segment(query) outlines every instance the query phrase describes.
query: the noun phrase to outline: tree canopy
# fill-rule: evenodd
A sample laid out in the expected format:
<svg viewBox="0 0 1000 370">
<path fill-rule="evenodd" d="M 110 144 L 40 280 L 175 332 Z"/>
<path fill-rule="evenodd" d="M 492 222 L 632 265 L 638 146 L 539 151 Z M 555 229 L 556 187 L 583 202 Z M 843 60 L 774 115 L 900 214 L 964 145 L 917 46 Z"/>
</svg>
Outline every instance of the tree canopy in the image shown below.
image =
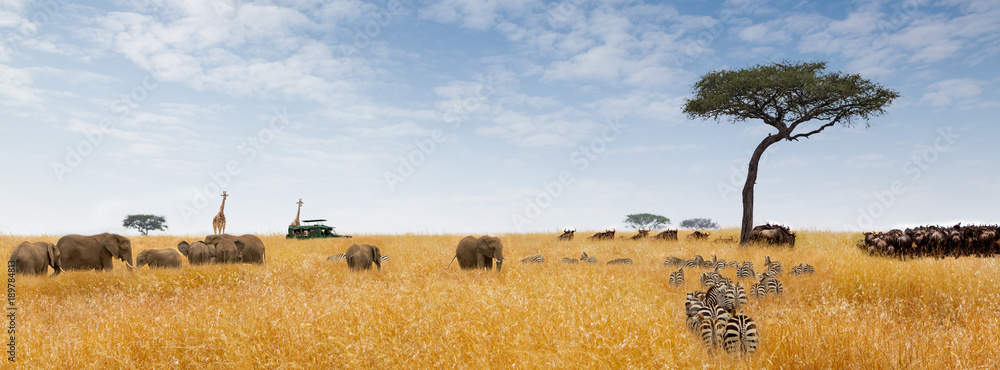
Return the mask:
<svg viewBox="0 0 1000 370">
<path fill-rule="evenodd" d="M 139 214 L 135 215 L 128 215 L 123 221 L 123 227 L 135 229 L 144 235 L 148 235 L 148 232 L 152 230 L 157 230 L 162 231 L 167 229 L 166 221 L 164 216 Z"/>
<path fill-rule="evenodd" d="M 884 114 L 886 109 L 900 94 L 856 74 L 837 72 L 825 73 L 826 62 L 777 62 L 768 64 L 761 64 L 738 70 L 719 70 L 706 73 L 693 86 L 693 97 L 686 99 L 683 111 L 691 119 L 699 118 L 719 120 L 724 117 L 733 123 L 754 119 L 758 119 L 778 130 L 764 138 L 755 150 L 750 160 L 747 178 L 743 191 L 743 215 L 741 227 L 741 244 L 749 243 L 749 234 L 753 226 L 753 188 L 756 181 L 759 160 L 766 148 L 782 140 L 796 141 L 801 138 L 807 138 L 837 124 L 850 127 L 858 120 L 864 120 L 866 128 L 870 126 L 868 119 Z M 821 121 L 821 125 L 795 131 L 803 124 L 814 120 Z"/>
<path fill-rule="evenodd" d="M 685 220 L 680 223 L 680 227 L 684 228 L 695 229 L 718 229 L 719 225 L 715 222 L 710 219 L 704 218 L 694 218 Z"/>
<path fill-rule="evenodd" d="M 633 214 L 627 215 L 624 221 L 626 226 L 636 229 L 643 229 L 654 230 L 670 224 L 670 219 L 663 216 L 647 213 L 641 213 L 637 214 Z"/>
</svg>

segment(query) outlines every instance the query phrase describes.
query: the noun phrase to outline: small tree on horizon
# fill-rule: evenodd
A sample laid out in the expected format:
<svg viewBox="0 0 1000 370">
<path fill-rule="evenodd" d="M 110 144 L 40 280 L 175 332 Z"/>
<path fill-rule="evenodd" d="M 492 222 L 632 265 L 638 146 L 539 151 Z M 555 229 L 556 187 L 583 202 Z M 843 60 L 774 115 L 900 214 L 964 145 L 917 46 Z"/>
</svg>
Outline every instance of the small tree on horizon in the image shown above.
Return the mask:
<svg viewBox="0 0 1000 370">
<path fill-rule="evenodd" d="M 718 229 L 719 225 L 710 219 L 706 218 L 694 218 L 685 220 L 680 223 L 680 227 L 690 229 Z"/>
<path fill-rule="evenodd" d="M 746 245 L 753 226 L 754 188 L 761 156 L 768 147 L 782 140 L 795 141 L 801 138 L 807 138 L 837 124 L 852 128 L 856 120 L 865 121 L 865 127 L 869 127 L 868 119 L 884 114 L 886 107 L 899 97 L 899 93 L 855 74 L 839 72 L 825 73 L 826 62 L 777 62 L 768 64 L 760 64 L 735 71 L 719 70 L 706 73 L 693 86 L 693 97 L 686 99 L 683 110 L 687 117 L 719 120 L 724 117 L 733 123 L 756 119 L 776 129 L 761 141 L 751 156 L 746 181 L 742 191 L 743 203 L 740 243 Z M 813 120 L 823 121 L 819 126 L 804 132 L 795 132 L 800 125 Z"/>
<path fill-rule="evenodd" d="M 663 216 L 647 213 L 642 213 L 638 214 L 633 214 L 627 215 L 624 221 L 626 226 L 635 229 L 645 229 L 654 230 L 670 224 L 670 219 Z"/>
<path fill-rule="evenodd" d="M 123 221 L 123 227 L 135 229 L 139 231 L 143 235 L 148 235 L 148 232 L 152 230 L 157 230 L 162 231 L 168 228 L 166 224 L 165 216 L 138 214 L 136 215 L 128 215 Z"/>
</svg>

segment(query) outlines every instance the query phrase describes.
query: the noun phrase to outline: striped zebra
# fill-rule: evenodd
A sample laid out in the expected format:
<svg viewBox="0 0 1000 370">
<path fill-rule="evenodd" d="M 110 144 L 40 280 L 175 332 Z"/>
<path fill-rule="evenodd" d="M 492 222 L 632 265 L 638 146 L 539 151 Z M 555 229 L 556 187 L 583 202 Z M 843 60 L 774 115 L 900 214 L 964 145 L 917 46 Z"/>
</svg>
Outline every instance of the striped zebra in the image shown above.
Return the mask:
<svg viewBox="0 0 1000 370">
<path fill-rule="evenodd" d="M 669 257 L 665 260 L 663 265 L 666 267 L 667 266 L 681 266 L 686 262 L 682 259 L 677 257 L 670 256 L 672 257 Z"/>
<path fill-rule="evenodd" d="M 597 263 L 596 258 L 588 256 L 586 252 L 584 252 L 581 254 L 580 261 L 587 263 Z"/>
<path fill-rule="evenodd" d="M 753 285 L 751 289 L 751 294 L 756 298 L 762 298 L 769 294 L 780 295 L 783 293 L 783 287 L 780 281 L 776 278 L 769 278 L 765 277 L 758 283 Z"/>
<path fill-rule="evenodd" d="M 537 255 L 526 257 L 521 260 L 521 263 L 543 263 L 545 260 L 543 256 L 539 254 L 540 255 Z"/>
<path fill-rule="evenodd" d="M 677 286 L 684 285 L 685 281 L 684 280 L 684 270 L 685 269 L 681 268 L 676 271 L 671 273 L 669 279 L 669 285 L 673 286 Z"/>
<path fill-rule="evenodd" d="M 772 269 L 776 271 L 779 276 L 783 273 L 783 267 L 781 263 L 781 262 L 776 261 L 772 261 L 769 256 L 766 256 L 765 259 L 765 264 L 764 262 L 765 269 Z"/>
<path fill-rule="evenodd" d="M 729 267 L 735 269 L 739 269 L 737 268 L 741 267 L 740 263 L 737 261 L 730 261 L 729 263 Z"/>
<path fill-rule="evenodd" d="M 726 307 L 728 307 L 730 313 L 735 315 L 743 310 L 748 301 L 748 297 L 743 285 L 737 284 L 726 288 L 725 295 Z"/>
<path fill-rule="evenodd" d="M 344 253 L 339 253 L 341 254 L 336 254 L 328 257 L 327 260 L 330 261 L 346 261 L 346 254 Z"/>
<path fill-rule="evenodd" d="M 723 345 L 727 353 L 738 355 L 749 355 L 754 353 L 757 349 L 760 341 L 755 323 L 749 316 L 742 314 L 736 314 L 729 318 L 725 330 L 723 340 Z"/>
<path fill-rule="evenodd" d="M 815 273 L 813 266 L 806 264 L 799 264 L 791 269 L 791 275 L 811 274 Z"/>
<path fill-rule="evenodd" d="M 696 255 L 694 259 L 685 261 L 685 263 L 684 267 L 703 267 L 704 260 L 702 256 L 698 255 Z"/>
<path fill-rule="evenodd" d="M 737 279 L 757 278 L 753 268 L 752 262 L 744 261 L 742 266 L 737 269 Z"/>
<path fill-rule="evenodd" d="M 380 258 L 381 261 L 386 261 L 390 259 L 391 258 L 387 255 L 381 255 Z"/>
<path fill-rule="evenodd" d="M 568 263 L 575 264 L 579 262 L 579 260 L 574 258 L 570 258 L 566 257 L 568 258 L 562 258 L 561 262 L 562 261 L 564 263 Z"/>
<path fill-rule="evenodd" d="M 703 341 L 710 351 L 714 348 L 719 348 L 723 346 L 723 341 L 725 332 L 730 316 L 728 312 L 720 307 L 703 307 L 697 312 L 700 317 L 700 321 L 698 327 L 698 333 Z"/>
<path fill-rule="evenodd" d="M 633 261 L 629 258 L 618 258 L 607 262 L 606 265 L 632 265 Z"/>
</svg>

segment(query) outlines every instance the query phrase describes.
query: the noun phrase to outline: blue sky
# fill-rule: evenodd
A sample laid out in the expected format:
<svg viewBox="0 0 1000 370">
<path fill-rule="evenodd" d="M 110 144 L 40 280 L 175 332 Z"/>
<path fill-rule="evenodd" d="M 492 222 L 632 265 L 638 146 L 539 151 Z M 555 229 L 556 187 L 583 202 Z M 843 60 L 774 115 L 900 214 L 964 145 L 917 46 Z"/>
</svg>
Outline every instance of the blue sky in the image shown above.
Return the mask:
<svg viewBox="0 0 1000 370">
<path fill-rule="evenodd" d="M 673 3 L 569 0 L 563 1 L 234 1 L 226 0 L 81 2 L 1 0 L 0 5 L 0 158 L 8 175 L 0 188 L 0 233 L 122 233 L 121 220 L 129 213 L 166 215 L 172 234 L 208 234 L 224 190 L 231 194 L 225 207 L 229 232 L 283 232 L 303 198 L 302 218 L 325 218 L 344 233 L 498 233 L 618 228 L 627 213 L 651 212 L 669 217 L 674 227 L 686 218 L 705 217 L 733 227 L 741 217 L 740 193 L 750 152 L 771 130 L 760 122 L 731 123 L 687 119 L 680 110 L 693 82 L 705 72 L 784 60 L 823 60 L 831 70 L 858 73 L 902 93 L 885 115 L 870 120 L 871 127 L 834 127 L 803 141 L 778 143 L 766 152 L 756 188 L 755 222 L 781 222 L 798 229 L 862 230 L 932 223 L 997 223 L 1000 187 L 997 117 L 1000 113 L 1000 4 L 994 1 L 698 1 Z"/>
</svg>

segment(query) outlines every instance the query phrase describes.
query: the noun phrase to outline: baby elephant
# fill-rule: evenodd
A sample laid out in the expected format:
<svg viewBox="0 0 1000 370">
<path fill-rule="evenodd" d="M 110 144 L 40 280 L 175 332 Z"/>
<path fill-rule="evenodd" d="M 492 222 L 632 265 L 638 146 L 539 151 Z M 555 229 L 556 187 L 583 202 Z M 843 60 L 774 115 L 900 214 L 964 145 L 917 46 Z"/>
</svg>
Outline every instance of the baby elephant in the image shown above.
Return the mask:
<svg viewBox="0 0 1000 370">
<path fill-rule="evenodd" d="M 354 244 L 349 247 L 345 254 L 347 263 L 350 268 L 354 270 L 369 270 L 373 262 L 379 271 L 381 267 L 382 256 L 378 247 L 366 244 Z"/>
<path fill-rule="evenodd" d="M 53 243 L 45 242 L 23 242 L 12 251 L 9 261 L 13 263 L 17 274 L 29 274 L 44 275 L 50 265 L 54 271 L 53 276 L 59 274 L 62 270 L 60 252 Z"/>
<path fill-rule="evenodd" d="M 151 249 L 140 252 L 136 258 L 136 268 L 139 268 L 147 264 L 152 268 L 180 268 L 180 254 L 176 250 L 167 248 L 165 249 Z"/>
</svg>

